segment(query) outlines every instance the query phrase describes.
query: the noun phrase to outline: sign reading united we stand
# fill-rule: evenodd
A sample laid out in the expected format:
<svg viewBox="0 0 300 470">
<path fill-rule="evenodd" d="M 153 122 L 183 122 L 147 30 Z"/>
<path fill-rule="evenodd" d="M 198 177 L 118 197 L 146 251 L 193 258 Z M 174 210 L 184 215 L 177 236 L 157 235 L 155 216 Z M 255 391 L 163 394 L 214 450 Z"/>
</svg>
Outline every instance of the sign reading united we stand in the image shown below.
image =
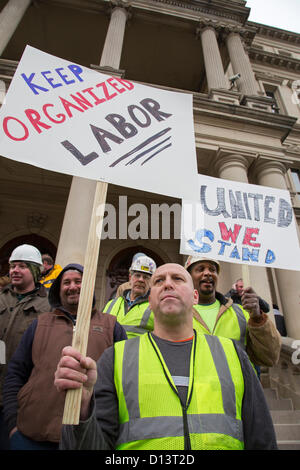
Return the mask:
<svg viewBox="0 0 300 470">
<path fill-rule="evenodd" d="M 279 189 L 231 181 L 197 174 L 197 199 L 192 201 L 182 200 L 182 229 L 180 253 L 190 255 L 198 255 L 232 263 L 296 270 L 300 271 L 300 251 L 295 218 L 288 191 Z"/>
<path fill-rule="evenodd" d="M 27 46 L 16 71 L 0 113 L 1 130 L 0 141 L 0 155 L 49 170 L 175 197 L 193 198 L 197 172 L 192 109 L 192 95 L 162 90 L 138 84 L 121 78 L 109 76 Z"/>
</svg>

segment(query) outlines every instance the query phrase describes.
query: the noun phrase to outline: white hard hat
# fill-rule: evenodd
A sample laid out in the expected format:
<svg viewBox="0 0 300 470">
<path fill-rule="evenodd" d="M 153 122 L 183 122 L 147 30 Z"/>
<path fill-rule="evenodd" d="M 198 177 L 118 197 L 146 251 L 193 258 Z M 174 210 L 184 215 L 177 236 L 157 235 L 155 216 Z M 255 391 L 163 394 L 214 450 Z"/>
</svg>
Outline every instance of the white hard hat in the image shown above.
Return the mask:
<svg viewBox="0 0 300 470">
<path fill-rule="evenodd" d="M 219 274 L 220 270 L 220 265 L 218 261 L 216 260 L 204 257 L 194 256 L 190 255 L 192 256 L 189 256 L 185 263 L 185 269 L 189 271 L 189 270 L 192 265 L 201 261 L 205 261 L 213 263 L 216 265 L 218 274 Z"/>
<path fill-rule="evenodd" d="M 21 261 L 38 264 L 42 273 L 43 268 L 43 264 L 41 254 L 39 250 L 35 247 L 31 245 L 25 244 L 24 244 L 15 248 L 12 253 L 9 259 L 9 262 L 17 261 Z"/>
<path fill-rule="evenodd" d="M 136 271 L 143 272 L 147 273 L 151 275 L 155 272 L 156 268 L 156 264 L 153 259 L 145 255 L 144 256 L 140 256 L 137 258 L 133 259 L 132 263 L 130 267 L 129 271 Z"/>
<path fill-rule="evenodd" d="M 139 252 L 135 254 L 132 259 L 132 263 L 138 258 L 142 256 L 145 257 L 147 256 L 143 253 L 141 252 Z"/>
</svg>

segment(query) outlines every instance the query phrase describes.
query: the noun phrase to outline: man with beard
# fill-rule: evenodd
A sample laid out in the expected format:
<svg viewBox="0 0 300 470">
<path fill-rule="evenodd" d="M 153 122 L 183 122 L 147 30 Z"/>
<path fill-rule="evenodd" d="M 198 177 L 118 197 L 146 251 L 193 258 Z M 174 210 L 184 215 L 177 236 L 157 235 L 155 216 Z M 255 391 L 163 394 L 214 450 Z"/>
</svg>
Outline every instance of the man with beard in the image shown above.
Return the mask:
<svg viewBox="0 0 300 470">
<path fill-rule="evenodd" d="M 242 305 L 235 304 L 232 299 L 228 299 L 216 290 L 220 271 L 220 265 L 218 261 L 202 257 L 189 256 L 185 264 L 185 267 L 192 277 L 195 288 L 198 292 L 199 297 L 198 304 L 194 306 L 193 312 L 194 320 L 194 328 L 198 331 L 207 334 L 226 337 L 239 341 L 240 345 L 245 349 L 251 361 L 257 366 L 263 366 L 272 367 L 277 363 L 279 358 L 281 345 L 281 339 L 275 326 L 266 313 L 262 312 L 259 305 L 259 299 L 251 286 L 243 289 L 242 298 Z"/>
<path fill-rule="evenodd" d="M 153 314 L 149 306 L 148 300 L 150 285 L 150 280 L 156 269 L 156 264 L 152 258 L 145 256 L 134 257 L 129 272 L 129 278 L 130 288 L 124 290 L 122 295 L 108 302 L 103 311 L 117 317 L 118 322 L 123 326 L 129 338 L 137 336 L 153 330 L 154 325 Z"/>
</svg>

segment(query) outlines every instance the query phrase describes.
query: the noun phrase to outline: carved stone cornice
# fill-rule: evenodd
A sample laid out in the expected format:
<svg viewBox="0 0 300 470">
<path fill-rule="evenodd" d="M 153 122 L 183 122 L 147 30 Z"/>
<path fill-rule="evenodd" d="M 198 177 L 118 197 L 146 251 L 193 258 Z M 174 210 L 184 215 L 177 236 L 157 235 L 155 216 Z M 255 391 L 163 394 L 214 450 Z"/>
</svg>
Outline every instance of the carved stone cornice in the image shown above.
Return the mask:
<svg viewBox="0 0 300 470">
<path fill-rule="evenodd" d="M 255 30 L 244 27 L 237 24 L 226 23 L 226 22 L 210 18 L 204 17 L 199 20 L 198 25 L 196 31 L 197 37 L 205 29 L 210 27 L 214 29 L 222 41 L 225 41 L 227 36 L 232 33 L 235 33 L 240 35 L 243 42 L 245 49 L 250 47 L 255 36 Z"/>
<path fill-rule="evenodd" d="M 287 153 L 298 154 L 297 156 L 300 155 L 300 144 L 288 143 L 284 143 L 283 145 L 286 150 Z"/>
<path fill-rule="evenodd" d="M 291 44 L 300 44 L 300 34 L 288 31 L 273 27 L 253 22 L 248 22 L 248 25 L 251 26 L 255 27 L 257 30 L 257 35 L 261 35 L 262 36 L 279 40 L 285 41 Z"/>
<path fill-rule="evenodd" d="M 273 66 L 283 68 L 294 71 L 300 71 L 300 60 L 295 58 L 290 57 L 286 57 L 281 55 L 255 48 L 255 46 L 250 48 L 249 52 L 249 56 L 251 60 L 264 63 L 264 64 Z"/>
<path fill-rule="evenodd" d="M 236 0 L 229 2 L 226 0 L 220 0 L 217 2 L 213 2 L 208 4 L 206 0 L 191 0 L 187 1 L 181 0 L 152 0 L 153 5 L 155 3 L 168 5 L 171 7 L 175 7 L 196 12 L 205 15 L 210 15 L 244 24 L 248 17 L 250 12 L 250 8 L 246 7 L 244 1 Z"/>
</svg>

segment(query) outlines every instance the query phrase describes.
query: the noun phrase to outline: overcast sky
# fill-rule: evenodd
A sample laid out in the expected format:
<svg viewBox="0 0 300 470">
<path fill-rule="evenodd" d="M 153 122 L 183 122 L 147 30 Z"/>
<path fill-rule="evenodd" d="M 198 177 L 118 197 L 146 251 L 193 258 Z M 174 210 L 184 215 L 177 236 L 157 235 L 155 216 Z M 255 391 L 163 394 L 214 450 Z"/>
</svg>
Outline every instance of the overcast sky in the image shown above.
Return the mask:
<svg viewBox="0 0 300 470">
<path fill-rule="evenodd" d="M 251 10 L 248 20 L 275 27 L 298 33 L 300 33 L 300 0 L 247 0 L 246 6 L 252 9 Z"/>
</svg>

